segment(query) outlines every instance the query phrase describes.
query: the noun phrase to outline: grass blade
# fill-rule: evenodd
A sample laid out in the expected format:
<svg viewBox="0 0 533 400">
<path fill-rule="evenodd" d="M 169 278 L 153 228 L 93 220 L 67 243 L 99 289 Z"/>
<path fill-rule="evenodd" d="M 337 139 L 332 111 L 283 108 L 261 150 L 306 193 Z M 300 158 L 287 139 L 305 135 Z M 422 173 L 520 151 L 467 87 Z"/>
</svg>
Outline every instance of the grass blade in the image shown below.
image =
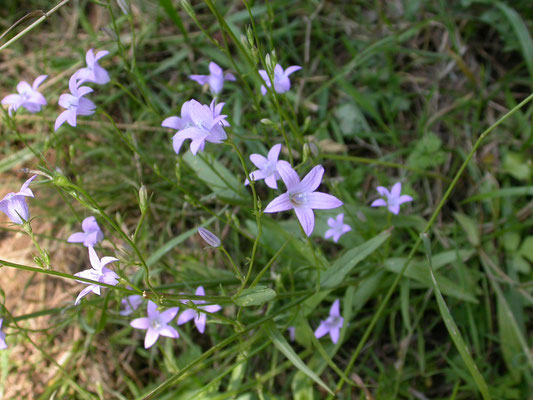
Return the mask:
<svg viewBox="0 0 533 400">
<path fill-rule="evenodd" d="M 287 341 L 280 333 L 272 322 L 268 321 L 264 326 L 266 332 L 272 342 L 278 350 L 288 358 L 291 363 L 303 373 L 323 388 L 330 394 L 333 395 L 332 390 L 321 380 L 319 376 L 308 367 L 295 352 Z"/>
<path fill-rule="evenodd" d="M 479 371 L 455 322 L 452 317 L 441 293 L 433 272 L 431 251 L 430 244 L 427 234 L 422 234 L 421 236 L 425 246 L 428 260 L 428 266 L 432 281 L 433 288 L 439 309 L 441 315 L 451 338 L 460 355 L 477 385 L 480 392 L 485 400 L 492 399 L 488 391 L 488 387 L 483 377 Z"/>
</svg>

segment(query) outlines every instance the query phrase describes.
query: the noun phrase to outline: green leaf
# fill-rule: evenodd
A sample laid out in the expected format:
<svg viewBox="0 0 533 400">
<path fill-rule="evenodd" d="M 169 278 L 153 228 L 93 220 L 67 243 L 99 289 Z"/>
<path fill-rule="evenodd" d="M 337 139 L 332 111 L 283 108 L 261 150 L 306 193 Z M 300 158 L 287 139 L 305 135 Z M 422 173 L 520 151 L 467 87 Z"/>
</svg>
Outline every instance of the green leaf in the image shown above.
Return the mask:
<svg viewBox="0 0 533 400">
<path fill-rule="evenodd" d="M 444 162 L 446 158 L 446 153 L 441 149 L 442 143 L 441 139 L 435 134 L 430 132 L 417 142 L 412 152 L 408 157 L 407 162 L 410 167 L 424 170 L 425 169 L 432 168 L 438 166 Z"/>
<path fill-rule="evenodd" d="M 518 249 L 520 242 L 520 235 L 516 232 L 506 232 L 501 239 L 505 250 L 509 252 L 514 252 Z"/>
<path fill-rule="evenodd" d="M 360 110 L 355 104 L 347 102 L 337 107 L 334 112 L 336 117 L 339 121 L 339 126 L 342 133 L 345 137 L 352 137 L 356 135 L 361 132 L 368 132 L 371 130 L 363 114 Z"/>
<path fill-rule="evenodd" d="M 430 243 L 427 235 L 422 234 L 422 239 L 425 245 L 428 262 L 428 271 L 431 277 L 431 281 L 441 316 L 445 324 L 451 338 L 461 357 L 465 363 L 470 373 L 474 379 L 484 399 L 491 399 L 486 382 L 480 373 L 455 322 L 452 317 L 441 293 L 438 283 L 433 272 L 431 250 Z"/>
<path fill-rule="evenodd" d="M 241 204 L 247 202 L 249 196 L 243 184 L 244 178 L 242 181 L 237 179 L 229 170 L 207 153 L 194 155 L 189 151 L 183 155 L 183 159 L 202 181 L 212 190 L 214 195 L 226 201 Z"/>
<path fill-rule="evenodd" d="M 533 262 L 533 236 L 528 236 L 524 241 L 521 246 L 519 252 L 524 257 L 531 262 Z"/>
<path fill-rule="evenodd" d="M 502 170 L 515 178 L 519 180 L 526 181 L 530 179 L 532 175 L 532 166 L 530 160 L 526 161 L 524 154 L 511 152 L 509 151 L 504 155 L 502 166 Z"/>
<path fill-rule="evenodd" d="M 479 227 L 473 219 L 466 215 L 458 212 L 453 212 L 454 217 L 464 230 L 467 236 L 468 241 L 475 247 L 479 246 L 480 242 Z"/>
<path fill-rule="evenodd" d="M 237 306 L 241 307 L 254 306 L 261 305 L 271 300 L 276 297 L 276 292 L 268 287 L 261 285 L 259 285 L 252 288 L 245 289 L 240 293 L 232 299 Z"/>
<path fill-rule="evenodd" d="M 477 289 L 468 287 L 466 288 L 461 287 L 455 282 L 441 275 L 437 275 L 435 279 L 438 281 L 441 291 L 446 295 L 462 300 L 474 303 L 479 303 L 475 296 Z M 432 287 L 432 278 L 427 268 L 422 261 L 413 261 L 404 272 L 404 276 L 412 279 L 423 284 L 428 287 Z M 435 271 L 444 266 L 457 261 L 458 257 L 463 260 L 467 259 L 475 252 L 472 250 L 460 250 L 458 251 L 452 250 L 438 254 L 433 258 Z M 396 258 L 391 258 L 386 260 L 384 265 L 387 270 L 399 274 L 406 261 L 405 258 L 400 257 Z"/>
<path fill-rule="evenodd" d="M 358 263 L 366 258 L 384 243 L 390 236 L 391 232 L 388 230 L 381 233 L 377 236 L 358 246 L 348 251 L 342 256 L 327 270 L 321 276 L 320 283 L 321 291 L 310 298 L 304 303 L 303 310 L 304 315 L 311 313 L 322 301 L 333 288 L 343 282 L 343 281 Z"/>
<path fill-rule="evenodd" d="M 531 79 L 533 80 L 533 40 L 525 23 L 519 14 L 513 9 L 502 2 L 496 2 L 495 4 L 506 17 L 513 28 L 517 37 Z"/>
<path fill-rule="evenodd" d="M 390 236 L 391 232 L 388 230 L 381 233 L 377 236 L 360 245 L 348 251 L 342 256 L 326 271 L 321 275 L 320 284 L 320 288 L 332 288 L 340 284 L 357 264 L 366 258 L 384 243 Z"/>
<path fill-rule="evenodd" d="M 264 325 L 264 328 L 271 341 L 278 350 L 287 357 L 290 362 L 299 370 L 327 391 L 330 395 L 334 395 L 331 389 L 321 380 L 319 376 L 308 367 L 301 359 L 271 321 L 267 321 Z"/>
<path fill-rule="evenodd" d="M 291 382 L 291 389 L 294 400 L 314 400 L 314 396 L 313 389 L 311 382 L 304 373 L 298 371 L 294 376 Z"/>
</svg>

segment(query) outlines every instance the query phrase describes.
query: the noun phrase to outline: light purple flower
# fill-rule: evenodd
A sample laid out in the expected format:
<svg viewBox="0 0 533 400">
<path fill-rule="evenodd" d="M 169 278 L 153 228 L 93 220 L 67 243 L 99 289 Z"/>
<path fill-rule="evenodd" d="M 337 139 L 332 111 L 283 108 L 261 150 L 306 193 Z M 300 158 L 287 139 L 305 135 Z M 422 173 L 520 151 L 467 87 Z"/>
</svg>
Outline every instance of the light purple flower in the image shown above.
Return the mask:
<svg viewBox="0 0 533 400">
<path fill-rule="evenodd" d="M 379 207 L 384 206 L 388 207 L 389 211 L 394 214 L 398 214 L 400 210 L 400 205 L 404 203 L 413 201 L 413 197 L 406 195 L 401 195 L 401 190 L 402 186 L 400 182 L 398 182 L 392 186 L 390 193 L 387 188 L 380 186 L 377 187 L 377 191 L 378 191 L 380 195 L 386 197 L 386 200 L 382 198 L 376 200 L 370 205 L 373 207 Z"/>
<path fill-rule="evenodd" d="M 290 326 L 286 329 L 289 331 L 289 337 L 291 342 L 294 342 L 295 340 L 295 336 L 296 328 L 294 326 Z"/>
<path fill-rule="evenodd" d="M 0 350 L 6 349 L 8 347 L 5 341 L 5 337 L 6 337 L 5 333 L 1 331 L 2 326 L 3 322 L 3 320 L 4 319 L 0 318 Z"/>
<path fill-rule="evenodd" d="M 34 175 L 25 182 L 21 187 L 20 191 L 15 193 L 15 192 L 8 193 L 0 202 L 0 210 L 6 214 L 13 223 L 20 225 L 29 220 L 30 214 L 28 206 L 25 197 L 34 197 L 33 193 L 29 187 L 30 183 L 37 177 Z"/>
<path fill-rule="evenodd" d="M 224 74 L 222 68 L 215 63 L 210 61 L 209 67 L 210 75 L 190 75 L 188 78 L 195 81 L 201 85 L 208 83 L 211 91 L 213 94 L 217 94 L 222 91 L 225 79 L 227 81 L 235 81 L 236 79 L 234 75 L 230 73 Z"/>
<path fill-rule="evenodd" d="M 208 230 L 202 227 L 201 227 L 197 229 L 200 236 L 201 236 L 206 243 L 215 248 L 220 247 L 221 243 L 220 239 L 214 234 Z"/>
<path fill-rule="evenodd" d="M 90 261 L 92 268 L 73 274 L 76 276 L 104 283 L 110 285 L 115 285 L 118 283 L 119 277 L 116 273 L 104 266 L 112 262 L 118 261 L 118 259 L 113 257 L 103 257 L 100 261 L 93 247 L 89 247 L 88 249 Z M 75 301 L 76 306 L 84 296 L 91 292 L 100 295 L 100 285 L 96 284 L 90 284 L 82 281 L 78 281 L 87 285 L 89 285 L 80 292 Z"/>
<path fill-rule="evenodd" d="M 173 138 L 173 147 L 177 155 L 183 143 L 187 139 L 191 139 L 191 150 L 192 154 L 196 155 L 198 151 L 203 151 L 206 141 L 214 143 L 220 143 L 227 138 L 224 127 L 230 124 L 224 119 L 228 116 L 220 114 L 225 103 L 216 104 L 214 99 L 210 106 L 204 105 L 193 99 L 184 103 L 181 110 L 181 117 L 173 116 L 167 118 L 163 121 L 162 126 L 178 130 Z"/>
<path fill-rule="evenodd" d="M 104 238 L 104 236 L 94 216 L 91 216 L 84 219 L 82 223 L 82 228 L 83 232 L 77 232 L 69 236 L 70 237 L 66 240 L 71 243 L 83 243 L 87 247 L 93 247 L 100 241 Z"/>
<path fill-rule="evenodd" d="M 138 329 L 147 330 L 144 343 L 145 350 L 146 349 L 150 348 L 158 339 L 160 335 L 173 338 L 179 338 L 179 334 L 176 329 L 168 325 L 173 320 L 177 314 L 179 309 L 178 307 L 172 307 L 160 313 L 157 309 L 157 305 L 149 299 L 147 307 L 147 317 L 135 319 L 129 323 L 133 328 Z"/>
<path fill-rule="evenodd" d="M 102 67 L 98 64 L 98 60 L 109 54 L 109 52 L 105 50 L 98 52 L 95 56 L 92 48 L 87 51 L 86 56 L 86 61 L 87 67 L 80 69 L 74 73 L 74 76 L 77 81 L 77 85 L 87 82 L 92 82 L 101 85 L 107 84 L 110 80 L 108 72 Z"/>
<path fill-rule="evenodd" d="M 289 79 L 289 75 L 301 69 L 302 67 L 294 65 L 289 67 L 285 70 L 277 63 L 274 70 L 273 84 L 274 82 L 274 90 L 278 93 L 283 93 L 288 91 L 291 87 L 291 83 Z M 271 82 L 269 76 L 265 70 L 258 70 L 259 73 L 265 82 L 266 86 L 271 87 Z M 263 96 L 267 93 L 267 90 L 263 84 L 261 87 L 261 92 Z"/>
<path fill-rule="evenodd" d="M 332 237 L 335 243 L 338 243 L 339 237 L 352 230 L 350 226 L 343 223 L 344 214 L 340 213 L 336 218 L 328 218 L 328 224 L 330 228 L 325 233 L 325 239 Z"/>
<path fill-rule="evenodd" d="M 268 154 L 267 158 L 259 154 L 253 154 L 249 156 L 252 163 L 259 169 L 250 173 L 251 177 L 256 181 L 264 179 L 267 186 L 273 189 L 277 189 L 277 182 L 281 177 L 277 170 L 278 159 L 282 144 L 276 144 L 271 149 Z M 249 185 L 249 180 L 246 178 L 245 185 Z"/>
<path fill-rule="evenodd" d="M 318 339 L 325 335 L 329 333 L 332 341 L 335 345 L 338 342 L 340 331 L 343 325 L 344 320 L 340 313 L 340 303 L 339 299 L 336 299 L 331 307 L 329 315 L 326 320 L 322 320 L 319 326 L 314 333 L 315 337 Z"/>
<path fill-rule="evenodd" d="M 287 188 L 287 192 L 277 197 L 268 204 L 264 211 L 266 213 L 272 213 L 294 209 L 306 235 L 310 236 L 314 228 L 314 216 L 313 209 L 331 209 L 339 207 L 343 204 L 340 200 L 333 196 L 322 192 L 315 192 L 322 180 L 324 170 L 321 165 L 316 166 L 300 181 L 298 175 L 292 168 L 288 162 L 278 160 L 277 169 L 281 177 Z"/>
<path fill-rule="evenodd" d="M 61 113 L 56 120 L 54 129 L 55 131 L 66 121 L 71 126 L 75 127 L 77 123 L 77 115 L 90 115 L 94 114 L 96 106 L 92 101 L 82 97 L 87 94 L 93 92 L 93 89 L 87 86 L 82 86 L 78 87 L 75 74 L 69 79 L 69 88 L 72 94 L 62 94 L 59 99 L 58 104 L 62 107 L 67 109 Z"/>
<path fill-rule="evenodd" d="M 205 330 L 206 322 L 207 317 L 205 313 L 200 313 L 193 309 L 186 309 L 178 318 L 178 325 L 181 325 L 189 321 L 194 318 L 195 325 L 199 332 L 203 334 Z M 207 306 L 199 306 L 196 308 L 212 313 L 218 312 L 222 307 L 218 305 L 209 305 Z M 205 296 L 205 292 L 203 287 L 199 286 L 197 289 L 195 294 L 198 296 Z M 193 303 L 197 305 L 207 303 L 202 300 L 192 300 Z M 184 304 L 187 301 L 183 301 Z"/>
<path fill-rule="evenodd" d="M 121 305 L 124 307 L 122 311 L 119 312 L 120 315 L 125 316 L 132 314 L 142 303 L 143 300 L 142 296 L 138 295 L 131 295 L 121 300 Z"/>
<path fill-rule="evenodd" d="M 13 111 L 17 111 L 18 107 L 24 107 L 31 113 L 35 113 L 40 111 L 42 107 L 46 105 L 47 101 L 41 93 L 37 91 L 38 88 L 47 77 L 47 75 L 41 75 L 35 79 L 31 87 L 25 80 L 18 83 L 17 88 L 18 94 L 12 94 L 8 95 L 2 99 L 1 104 L 5 105 L 9 105 L 8 112 L 11 117 Z"/>
</svg>

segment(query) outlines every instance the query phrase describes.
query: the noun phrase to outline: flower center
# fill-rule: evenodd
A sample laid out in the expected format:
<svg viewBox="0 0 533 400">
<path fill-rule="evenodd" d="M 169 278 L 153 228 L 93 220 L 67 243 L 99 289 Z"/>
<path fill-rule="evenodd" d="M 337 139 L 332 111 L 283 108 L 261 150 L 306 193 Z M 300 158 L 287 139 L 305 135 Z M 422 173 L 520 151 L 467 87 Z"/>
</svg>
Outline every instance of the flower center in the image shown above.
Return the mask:
<svg viewBox="0 0 533 400">
<path fill-rule="evenodd" d="M 150 321 L 150 324 L 152 328 L 157 330 L 158 329 L 161 327 L 161 324 L 159 320 L 157 319 Z"/>
<path fill-rule="evenodd" d="M 307 197 L 305 193 L 292 193 L 294 194 L 290 194 L 290 201 L 293 206 L 300 206 L 304 205 L 307 201 Z"/>
</svg>

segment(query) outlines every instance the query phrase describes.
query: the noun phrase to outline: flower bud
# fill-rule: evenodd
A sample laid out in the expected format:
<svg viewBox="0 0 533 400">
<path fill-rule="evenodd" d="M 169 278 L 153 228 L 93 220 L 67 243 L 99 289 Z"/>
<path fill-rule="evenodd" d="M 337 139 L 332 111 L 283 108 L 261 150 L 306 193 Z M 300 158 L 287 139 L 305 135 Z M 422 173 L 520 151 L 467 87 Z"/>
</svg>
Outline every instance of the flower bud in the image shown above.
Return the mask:
<svg viewBox="0 0 533 400">
<path fill-rule="evenodd" d="M 221 245 L 221 241 L 218 237 L 208 230 L 202 227 L 200 227 L 199 229 L 198 227 L 198 232 L 203 239 L 207 243 L 211 246 L 215 248 L 219 247 Z"/>
<path fill-rule="evenodd" d="M 148 196 L 146 187 L 143 184 L 139 190 L 139 204 L 140 210 L 143 215 L 147 212 L 148 206 L 148 200 L 147 198 Z"/>
</svg>

